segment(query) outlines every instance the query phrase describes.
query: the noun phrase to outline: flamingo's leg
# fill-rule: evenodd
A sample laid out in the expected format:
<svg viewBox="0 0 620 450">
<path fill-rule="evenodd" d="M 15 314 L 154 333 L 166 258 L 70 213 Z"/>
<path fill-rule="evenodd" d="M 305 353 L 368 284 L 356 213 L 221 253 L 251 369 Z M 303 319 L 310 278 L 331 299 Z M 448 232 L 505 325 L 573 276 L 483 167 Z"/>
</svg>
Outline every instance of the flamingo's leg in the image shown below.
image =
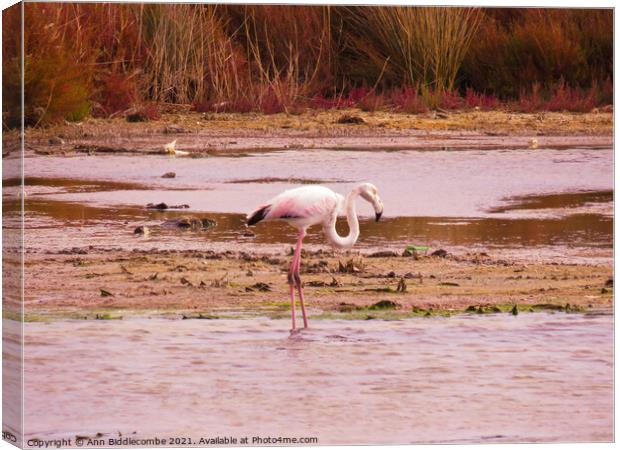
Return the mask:
<svg viewBox="0 0 620 450">
<path fill-rule="evenodd" d="M 303 289 L 300 276 L 301 254 L 298 259 L 295 270 L 295 280 L 297 285 L 298 293 L 300 300 L 303 318 L 304 324 L 304 328 L 308 328 L 308 323 L 305 305 L 304 300 Z"/>
<path fill-rule="evenodd" d="M 290 293 L 291 307 L 292 325 L 291 332 L 294 332 L 296 329 L 296 319 L 295 306 L 294 289 L 294 285 L 290 284 Z"/>
<path fill-rule="evenodd" d="M 295 286 L 299 284 L 299 276 L 297 272 L 297 268 L 301 257 L 301 249 L 302 241 L 305 235 L 305 229 L 300 230 L 300 231 L 294 254 L 292 259 L 288 276 L 288 279 L 290 287 L 291 311 L 292 319 L 292 327 L 291 331 L 296 331 L 296 326 L 295 301 L 294 294 Z M 305 319 L 303 323 L 306 323 Z"/>
<path fill-rule="evenodd" d="M 305 236 L 305 229 L 300 229 L 299 236 L 291 263 L 288 278 L 290 289 L 291 306 L 292 316 L 292 327 L 291 331 L 296 331 L 295 308 L 295 301 L 294 294 L 295 286 L 300 287 L 299 269 L 301 254 L 302 241 Z M 307 320 L 305 314 L 305 307 L 303 303 L 303 297 L 300 297 L 302 306 L 302 312 L 304 316 L 304 323 L 307 328 Z"/>
</svg>

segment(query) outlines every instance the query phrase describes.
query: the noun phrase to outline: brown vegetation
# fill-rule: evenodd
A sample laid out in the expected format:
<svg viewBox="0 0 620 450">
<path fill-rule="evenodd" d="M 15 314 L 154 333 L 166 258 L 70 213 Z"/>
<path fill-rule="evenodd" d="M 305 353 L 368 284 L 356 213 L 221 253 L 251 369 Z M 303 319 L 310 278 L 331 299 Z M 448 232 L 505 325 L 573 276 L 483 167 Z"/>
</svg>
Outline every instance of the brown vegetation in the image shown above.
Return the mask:
<svg viewBox="0 0 620 450">
<path fill-rule="evenodd" d="M 612 102 L 613 44 L 612 10 L 596 10 L 301 6 L 267 6 L 176 4 L 134 4 L 26 3 L 25 9 L 25 115 L 27 125 L 46 124 L 60 119 L 79 120 L 88 115 L 105 117 L 150 103 L 148 116 L 158 116 L 153 103 L 193 104 L 197 111 L 230 112 L 298 113 L 308 108 L 361 108 L 368 111 L 383 110 L 417 113 L 440 108 L 451 110 L 504 108 L 519 111 L 587 111 Z M 19 5 L 4 12 L 4 126 L 17 126 L 19 122 Z"/>
</svg>

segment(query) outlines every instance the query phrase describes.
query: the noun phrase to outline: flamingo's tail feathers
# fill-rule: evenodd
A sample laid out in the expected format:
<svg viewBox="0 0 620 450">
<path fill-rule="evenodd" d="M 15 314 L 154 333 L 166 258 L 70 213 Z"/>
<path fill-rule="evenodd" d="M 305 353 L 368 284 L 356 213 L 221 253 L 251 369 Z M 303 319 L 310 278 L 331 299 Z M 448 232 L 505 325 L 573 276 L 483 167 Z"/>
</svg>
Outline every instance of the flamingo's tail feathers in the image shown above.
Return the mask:
<svg viewBox="0 0 620 450">
<path fill-rule="evenodd" d="M 259 208 L 255 211 L 247 216 L 247 225 L 253 225 L 259 222 L 265 218 L 269 211 L 270 205 L 266 205 Z"/>
</svg>

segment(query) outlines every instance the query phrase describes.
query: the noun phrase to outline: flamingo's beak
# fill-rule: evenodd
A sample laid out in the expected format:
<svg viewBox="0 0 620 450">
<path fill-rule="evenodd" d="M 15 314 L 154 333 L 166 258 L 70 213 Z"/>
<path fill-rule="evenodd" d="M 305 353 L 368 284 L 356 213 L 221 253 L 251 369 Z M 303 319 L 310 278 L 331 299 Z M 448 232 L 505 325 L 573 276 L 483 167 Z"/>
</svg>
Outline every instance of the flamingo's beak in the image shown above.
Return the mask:
<svg viewBox="0 0 620 450">
<path fill-rule="evenodd" d="M 382 215 L 383 211 L 379 212 L 377 212 L 375 216 L 376 217 L 376 221 L 377 223 L 380 219 Z"/>
</svg>

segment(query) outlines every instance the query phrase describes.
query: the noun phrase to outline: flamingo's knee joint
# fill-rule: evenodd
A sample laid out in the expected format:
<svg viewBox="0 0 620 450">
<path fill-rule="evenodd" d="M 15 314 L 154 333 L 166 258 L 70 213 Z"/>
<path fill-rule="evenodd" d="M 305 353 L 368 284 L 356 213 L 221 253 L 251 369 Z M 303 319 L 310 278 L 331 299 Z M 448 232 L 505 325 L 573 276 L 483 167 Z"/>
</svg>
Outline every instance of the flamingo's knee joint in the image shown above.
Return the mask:
<svg viewBox="0 0 620 450">
<path fill-rule="evenodd" d="M 289 284 L 296 287 L 301 287 L 301 279 L 299 273 L 293 273 L 289 272 L 287 277 L 288 281 Z"/>
</svg>

